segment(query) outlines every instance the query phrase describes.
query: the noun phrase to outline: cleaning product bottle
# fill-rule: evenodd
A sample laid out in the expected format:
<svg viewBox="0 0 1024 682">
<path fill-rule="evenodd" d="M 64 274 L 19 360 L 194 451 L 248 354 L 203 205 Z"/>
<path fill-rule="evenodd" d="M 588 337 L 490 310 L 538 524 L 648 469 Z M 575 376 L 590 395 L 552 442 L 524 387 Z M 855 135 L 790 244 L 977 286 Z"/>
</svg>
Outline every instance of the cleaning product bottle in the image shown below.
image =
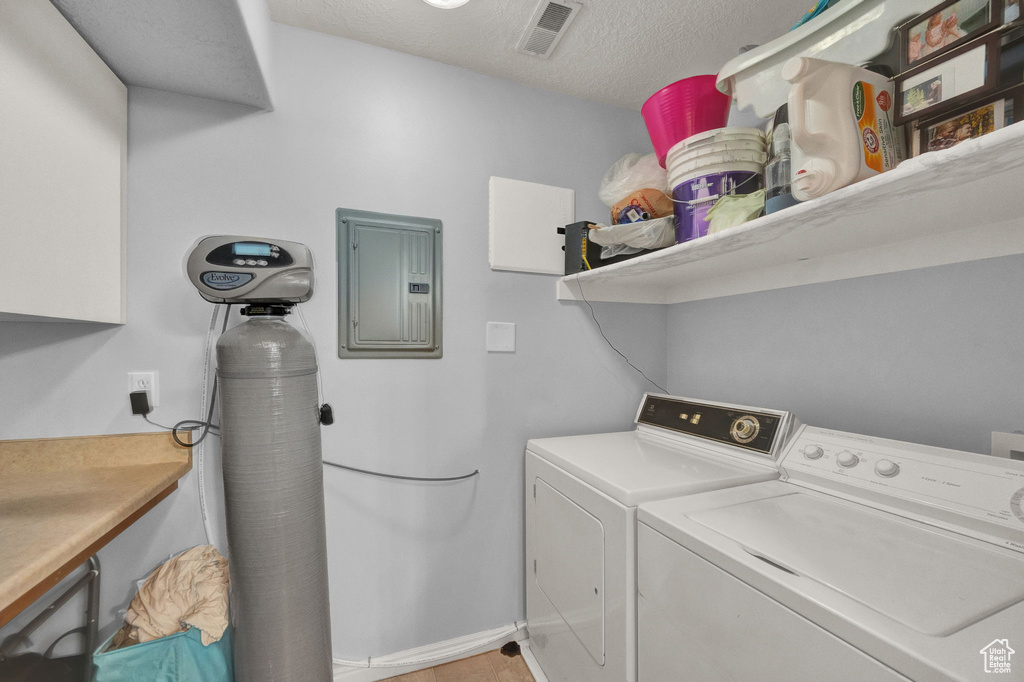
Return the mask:
<svg viewBox="0 0 1024 682">
<path fill-rule="evenodd" d="M 812 199 L 893 168 L 904 159 L 902 134 L 893 124 L 893 85 L 883 76 L 856 66 L 797 56 L 786 62 L 781 76 L 791 84 L 788 102 L 790 131 L 792 138 L 792 190 L 794 197 L 801 201 Z"/>
<path fill-rule="evenodd" d="M 788 104 L 783 104 L 776 112 L 772 121 L 769 146 L 769 159 L 765 169 L 765 184 L 766 192 L 765 213 L 770 214 L 798 203 L 792 194 L 791 136 L 788 115 Z"/>
</svg>

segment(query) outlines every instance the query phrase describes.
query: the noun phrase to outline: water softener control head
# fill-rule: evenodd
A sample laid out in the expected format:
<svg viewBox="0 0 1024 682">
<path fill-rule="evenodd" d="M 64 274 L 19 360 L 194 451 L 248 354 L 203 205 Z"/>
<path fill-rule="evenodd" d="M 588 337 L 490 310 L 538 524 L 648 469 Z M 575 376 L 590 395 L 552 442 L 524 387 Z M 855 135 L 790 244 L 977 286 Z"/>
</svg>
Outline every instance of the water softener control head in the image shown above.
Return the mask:
<svg viewBox="0 0 1024 682">
<path fill-rule="evenodd" d="M 216 303 L 247 304 L 261 303 L 276 304 L 292 304 L 307 301 L 312 296 L 314 285 L 312 253 L 305 245 L 294 242 L 254 237 L 217 235 L 201 238 L 190 250 L 185 263 L 186 275 L 205 300 Z"/>
</svg>

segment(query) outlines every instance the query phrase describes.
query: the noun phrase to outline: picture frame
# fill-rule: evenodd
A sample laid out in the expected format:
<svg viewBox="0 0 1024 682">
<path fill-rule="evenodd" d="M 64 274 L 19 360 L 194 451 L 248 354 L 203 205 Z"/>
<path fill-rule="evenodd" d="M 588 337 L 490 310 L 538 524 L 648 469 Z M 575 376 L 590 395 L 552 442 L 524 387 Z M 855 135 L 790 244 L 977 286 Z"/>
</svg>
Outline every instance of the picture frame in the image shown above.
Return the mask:
<svg viewBox="0 0 1024 682">
<path fill-rule="evenodd" d="M 906 72 L 949 52 L 981 36 L 1004 23 L 1005 14 L 1003 3 L 1015 0 L 946 0 L 924 13 L 899 26 L 901 72 Z"/>
<path fill-rule="evenodd" d="M 1019 85 L 1002 90 L 983 99 L 934 118 L 923 120 L 918 123 L 918 133 L 919 137 L 918 154 L 948 148 L 968 139 L 972 139 L 1007 126 L 1018 120 L 1024 119 L 1024 85 Z"/>
<path fill-rule="evenodd" d="M 895 79 L 895 107 L 894 124 L 901 125 L 920 118 L 937 116 L 971 102 L 987 92 L 998 87 L 999 75 L 1000 35 L 992 34 L 963 45 L 949 52 L 942 57 L 927 62 Z"/>
</svg>

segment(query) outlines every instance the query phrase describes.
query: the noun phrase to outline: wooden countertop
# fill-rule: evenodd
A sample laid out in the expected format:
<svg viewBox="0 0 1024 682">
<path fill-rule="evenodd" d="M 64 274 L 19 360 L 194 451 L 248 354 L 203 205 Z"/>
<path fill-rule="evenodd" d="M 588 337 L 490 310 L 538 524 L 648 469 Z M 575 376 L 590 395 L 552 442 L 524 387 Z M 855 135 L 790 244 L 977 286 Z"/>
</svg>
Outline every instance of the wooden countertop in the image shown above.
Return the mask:
<svg viewBox="0 0 1024 682">
<path fill-rule="evenodd" d="M 177 481 L 191 469 L 191 449 L 178 446 L 167 432 L 62 438 L 0 441 L 0 627 L 6 623 L 177 488 Z"/>
</svg>

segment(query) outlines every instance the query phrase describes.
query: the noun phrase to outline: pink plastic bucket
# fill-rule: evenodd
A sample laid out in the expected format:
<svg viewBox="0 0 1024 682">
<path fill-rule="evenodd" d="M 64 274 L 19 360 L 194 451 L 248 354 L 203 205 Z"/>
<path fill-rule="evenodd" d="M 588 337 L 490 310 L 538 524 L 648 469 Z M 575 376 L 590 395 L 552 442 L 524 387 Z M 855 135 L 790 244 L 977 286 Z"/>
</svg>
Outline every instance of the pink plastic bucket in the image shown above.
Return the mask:
<svg viewBox="0 0 1024 682">
<path fill-rule="evenodd" d="M 679 142 L 698 133 L 726 126 L 732 98 L 716 90 L 716 75 L 702 75 L 683 79 L 661 89 L 647 100 L 641 110 L 648 132 L 661 166 L 665 168 L 665 160 L 669 150 Z"/>
</svg>

